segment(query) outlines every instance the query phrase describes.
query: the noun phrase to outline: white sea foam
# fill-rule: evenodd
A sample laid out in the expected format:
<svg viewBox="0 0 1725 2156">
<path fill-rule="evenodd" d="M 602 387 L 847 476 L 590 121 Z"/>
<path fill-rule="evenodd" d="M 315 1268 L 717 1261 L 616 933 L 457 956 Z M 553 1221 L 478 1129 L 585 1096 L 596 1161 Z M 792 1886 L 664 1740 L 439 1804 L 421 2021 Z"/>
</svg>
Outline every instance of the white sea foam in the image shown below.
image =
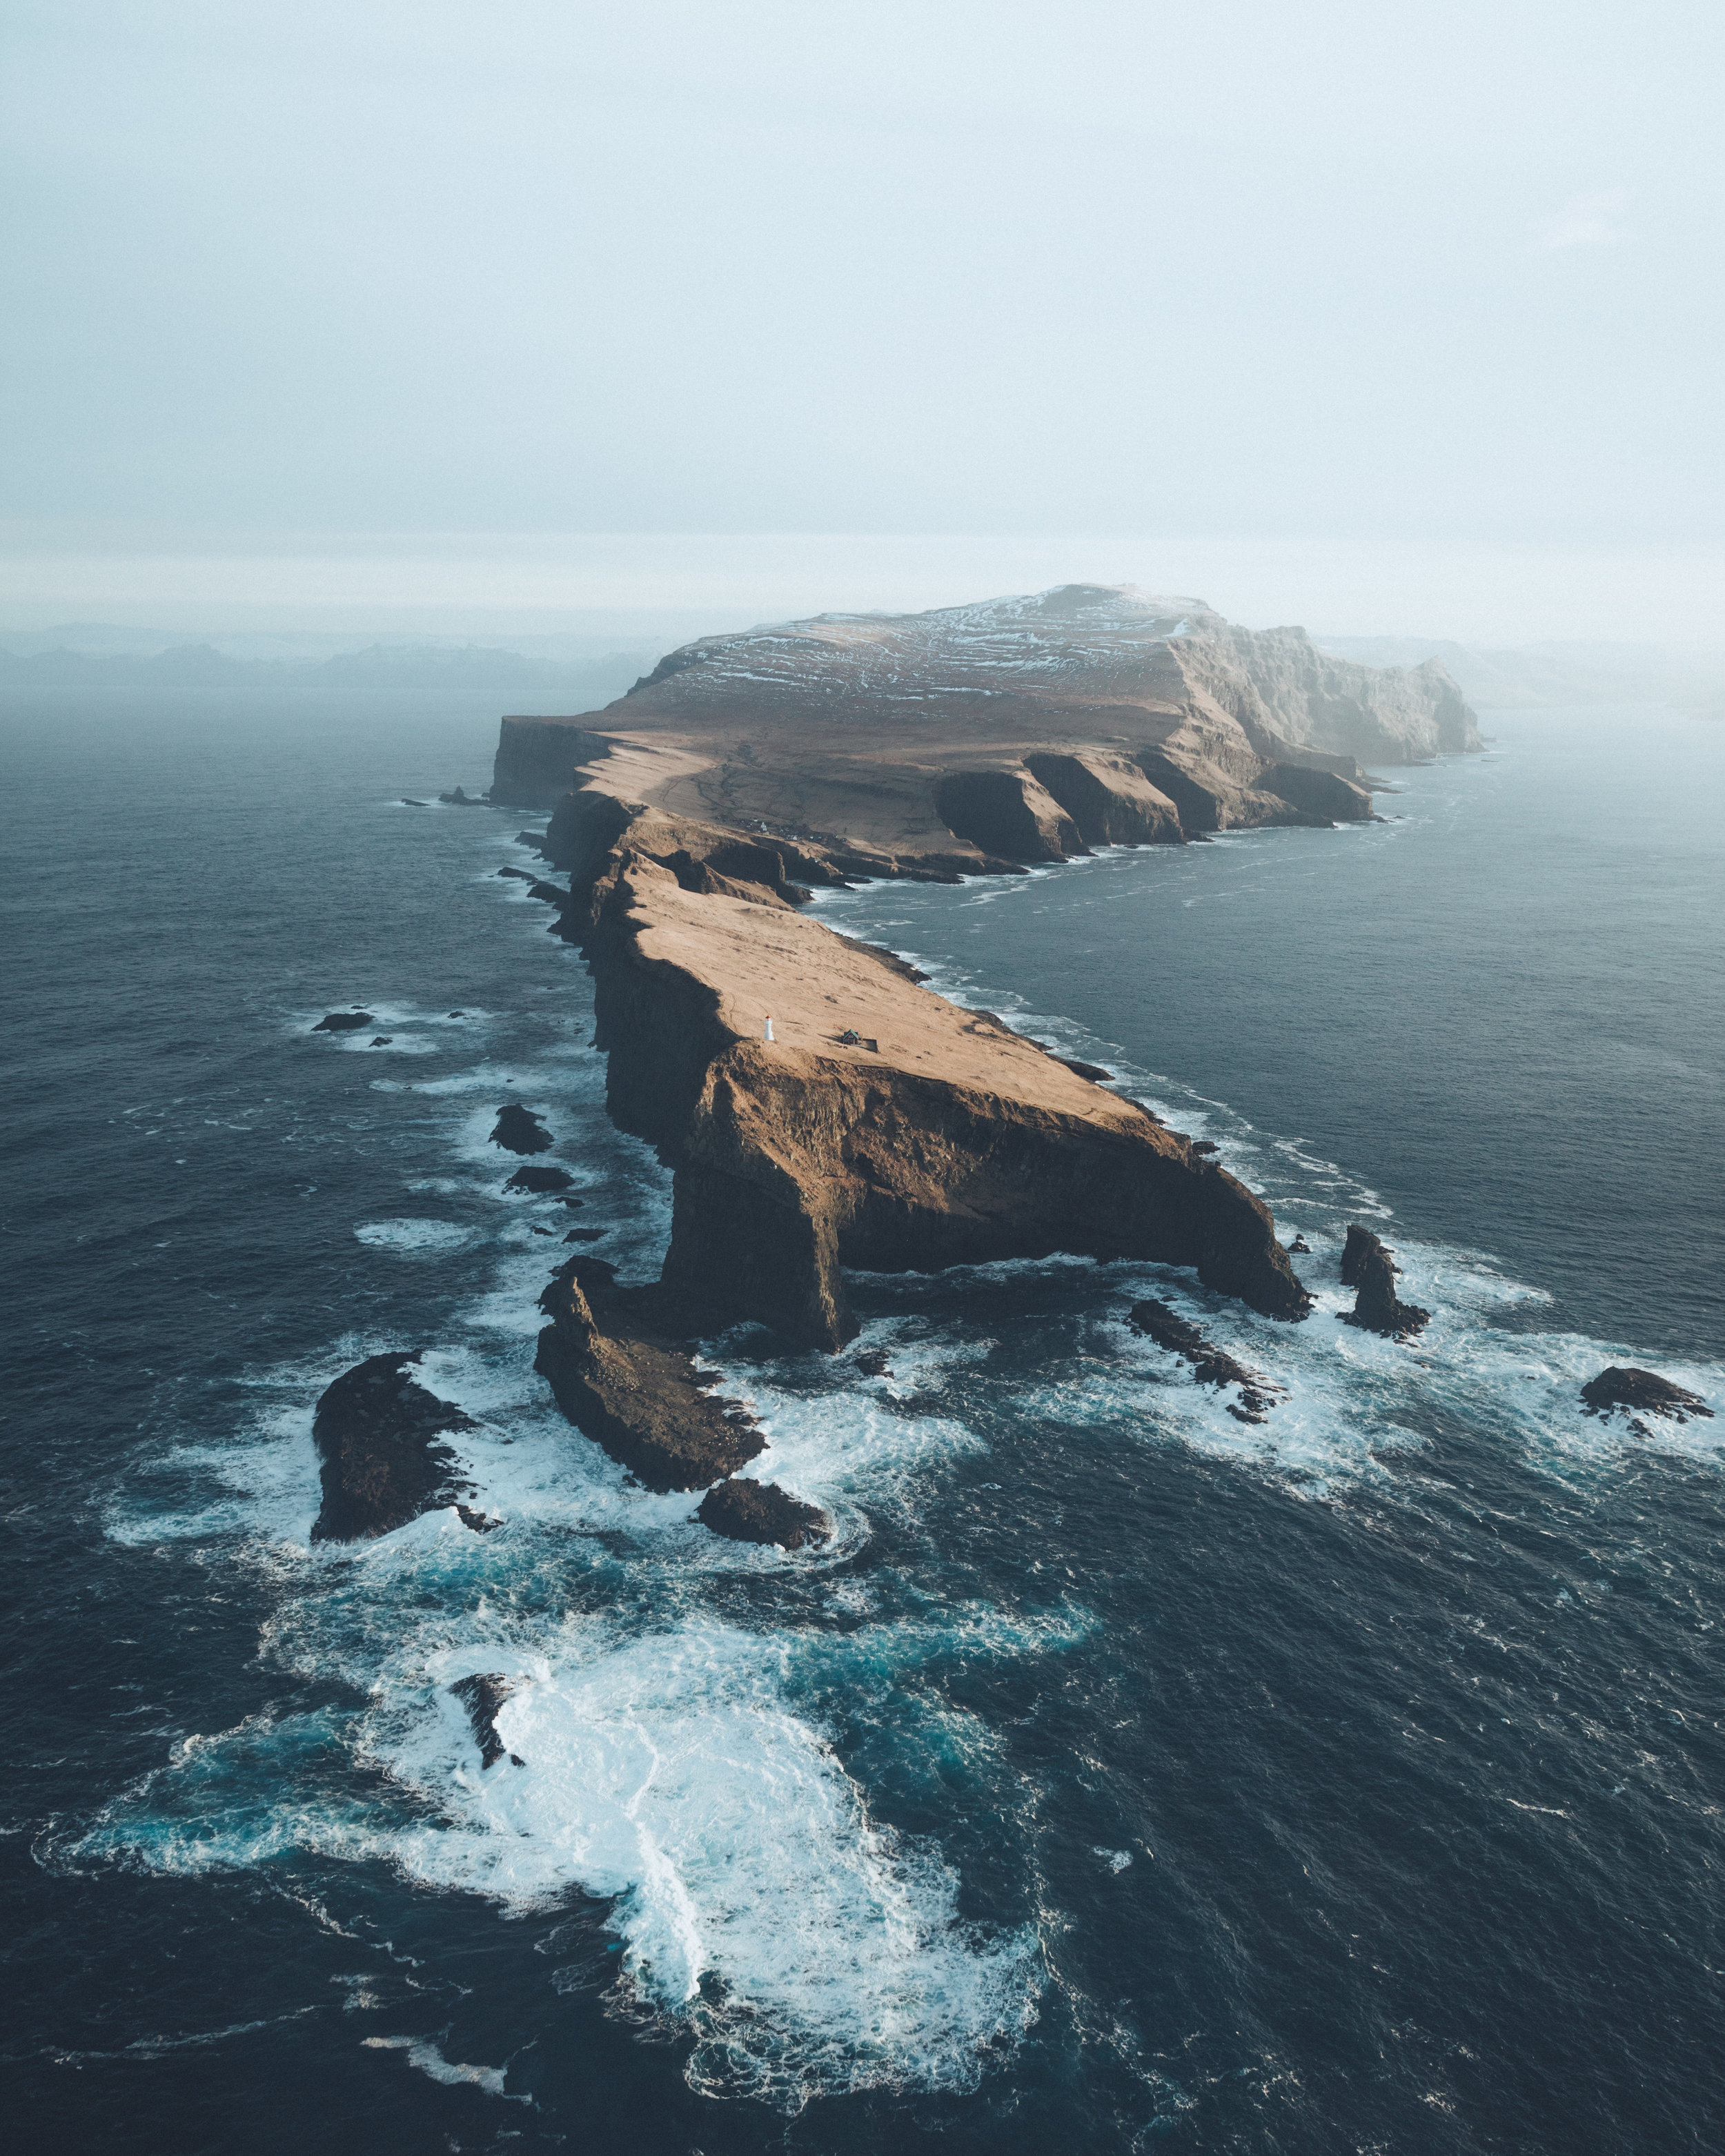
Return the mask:
<svg viewBox="0 0 1725 2156">
<path fill-rule="evenodd" d="M 75 1847 L 177 1872 L 254 1866 L 292 1852 L 389 1863 L 424 1885 L 536 1910 L 579 1892 L 608 1898 L 629 1996 L 695 2034 L 692 2085 L 793 2106 L 824 2089 L 968 2087 L 989 2045 L 1019 2032 L 1033 2013 L 1042 1963 L 1033 1933 L 989 1933 L 960 1919 L 956 1876 L 941 1852 L 885 1825 L 832 1735 L 860 1702 L 888 1722 L 901 1759 L 957 1761 L 1000 1797 L 989 1730 L 914 1681 L 918 1666 L 952 1653 L 1019 1661 L 1057 1655 L 1086 1631 L 1081 1609 L 1025 1622 L 968 1604 L 916 1623 L 894 1614 L 891 1588 L 849 1566 L 889 1507 L 913 1515 L 929 1479 L 986 1448 L 970 1404 L 1058 1429 L 1065 1444 L 1182 1445 L 1312 1499 L 1394 1481 L 1387 1463 L 1451 1414 L 1566 1476 L 1605 1473 L 1650 1440 L 1579 1414 L 1579 1384 L 1615 1352 L 1597 1342 L 1506 1330 L 1504 1306 L 1532 1297 L 1479 1257 L 1394 1236 L 1406 1295 L 1435 1313 L 1419 1342 L 1387 1342 L 1337 1323 L 1340 1224 L 1385 1211 L 1346 1171 L 1122 1059 L 1085 1031 L 952 973 L 937 985 L 1091 1061 L 1184 1129 L 1206 1130 L 1315 1245 L 1300 1265 L 1320 1306 L 1304 1326 L 1274 1325 L 1158 1266 L 1111 1267 L 1029 1383 L 976 1324 L 937 1330 L 919 1315 L 916 1281 L 858 1283 L 899 1313 L 871 1322 L 863 1343 L 886 1350 L 893 1374 L 874 1379 L 814 1357 L 740 1362 L 737 1340 L 711 1343 L 728 1391 L 749 1401 L 769 1447 L 744 1471 L 822 1504 L 836 1522 L 830 1545 L 792 1554 L 726 1542 L 692 1522 L 693 1495 L 649 1493 L 562 1419 L 531 1368 L 539 1290 L 561 1250 L 530 1233 L 554 1208 L 501 1195 L 511 1160 L 489 1142 L 498 1103 L 516 1098 L 542 1112 L 583 1190 L 607 1192 L 607 1256 L 637 1279 L 656 1273 L 670 1226 L 669 1176 L 645 1147 L 609 1125 L 584 1008 L 545 1053 L 493 1055 L 414 1091 L 447 1106 L 445 1168 L 412 1188 L 495 1206 L 485 1230 L 419 1219 L 366 1223 L 360 1239 L 399 1255 L 484 1244 L 477 1290 L 420 1366 L 420 1381 L 477 1419 L 454 1447 L 499 1531 L 475 1535 L 448 1510 L 363 1546 L 310 1546 L 319 1495 L 310 1404 L 341 1369 L 394 1342 L 351 1336 L 315 1362 L 264 1373 L 230 1445 L 177 1447 L 157 1463 L 177 1502 L 145 1484 L 113 1507 L 109 1531 L 122 1539 L 241 1542 L 275 1596 L 259 1649 L 270 1667 L 350 1688 L 362 1707 L 255 1717 L 232 1730 L 186 1737 L 165 1767 L 111 1804 Z M 1156 1293 L 1286 1392 L 1262 1426 L 1230 1417 L 1228 1400 L 1124 1322 L 1131 1301 Z M 743 1624 L 715 1613 L 714 1583 L 783 1574 L 814 1598 L 797 1622 Z M 507 1756 L 486 1772 L 452 1682 L 485 1671 L 514 1686 L 496 1718 Z M 452 2063 L 429 2037 L 383 2039 L 419 2071 L 504 2094 L 504 2068 Z M 971 1269 L 980 1309 L 993 1284 L 1049 1278 L 1076 1309 L 1086 1260 Z M 1723 1423 L 1651 1426 L 1653 1445 L 1717 1462 Z M 1725 1409 L 1725 1378 L 1712 1366 L 1670 1373 Z M 1123 1871 L 1132 1852 L 1096 1846 L 1094 1861 Z M 1003 882 L 963 901 L 993 903 L 1027 886 Z"/>
<path fill-rule="evenodd" d="M 404 2051 L 409 2066 L 445 2086 L 472 2086 L 489 2094 L 528 2105 L 533 2101 L 526 2095 L 511 2096 L 506 2087 L 506 2070 L 449 2061 L 431 2039 L 395 2035 L 367 2037 L 362 2040 L 362 2048 Z"/>
<path fill-rule="evenodd" d="M 367 1246 L 388 1250 L 403 1256 L 443 1255 L 462 1248 L 475 1240 L 475 1230 L 457 1223 L 427 1218 L 399 1218 L 357 1224 L 353 1231 L 357 1240 Z"/>
</svg>

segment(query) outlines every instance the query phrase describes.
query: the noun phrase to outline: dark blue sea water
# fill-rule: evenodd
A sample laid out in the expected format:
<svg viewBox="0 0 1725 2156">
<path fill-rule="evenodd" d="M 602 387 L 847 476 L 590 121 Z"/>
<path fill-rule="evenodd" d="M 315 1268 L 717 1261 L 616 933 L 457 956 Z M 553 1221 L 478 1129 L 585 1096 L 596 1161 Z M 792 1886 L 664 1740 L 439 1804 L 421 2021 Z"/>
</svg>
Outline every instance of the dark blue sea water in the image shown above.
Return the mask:
<svg viewBox="0 0 1725 2156">
<path fill-rule="evenodd" d="M 1614 1357 L 1651 1363 L 1725 1407 L 1721 1299 L 1725 1101 L 1725 734 L 1656 712 L 1499 716 L 1492 753 L 1400 774 L 1383 825 L 1122 855 L 961 891 L 880 886 L 822 900 L 825 919 L 915 953 L 946 988 L 1094 1058 L 1184 1127 L 1205 1130 L 1312 1244 L 1312 1319 L 1276 1327 L 1159 1268 L 1055 1262 L 855 1284 L 887 1379 L 742 1334 L 721 1347 L 767 1422 L 770 1472 L 834 1512 L 836 1546 L 795 1558 L 723 1543 L 625 1478 L 552 1410 L 531 1367 L 540 1288 L 569 1216 L 501 1189 L 511 1163 L 485 1141 L 502 1101 L 537 1106 L 624 1272 L 654 1271 L 669 1222 L 665 1171 L 604 1120 L 585 971 L 501 865 L 520 819 L 399 803 L 487 778 L 492 713 L 264 692 L 245 698 L 17 699 L 6 707 L 4 1209 L 8 1754 L 3 1861 L 7 2100 L 25 2147 L 160 2152 L 541 2148 L 685 2151 L 1707 2151 L 1724 2141 L 1725 1419 L 1634 1434 L 1579 1414 L 1579 1383 Z M 341 1368 L 383 1347 L 425 1347 L 429 1381 L 479 1417 L 470 1471 L 505 1527 L 480 1537 L 440 1514 L 363 1548 L 312 1548 L 311 1404 Z M 1153 1291 L 1288 1388 L 1269 1424 L 1249 1430 L 1122 1321 Z M 1353 1218 L 1379 1228 L 1434 1322 L 1412 1347 L 1339 1327 L 1338 1231 Z M 484 1669 L 517 1681 L 503 1727 L 526 1766 L 484 1773 L 449 1682 Z M 377 1024 L 341 1040 L 308 1031 L 326 1009 L 362 1001 Z"/>
</svg>

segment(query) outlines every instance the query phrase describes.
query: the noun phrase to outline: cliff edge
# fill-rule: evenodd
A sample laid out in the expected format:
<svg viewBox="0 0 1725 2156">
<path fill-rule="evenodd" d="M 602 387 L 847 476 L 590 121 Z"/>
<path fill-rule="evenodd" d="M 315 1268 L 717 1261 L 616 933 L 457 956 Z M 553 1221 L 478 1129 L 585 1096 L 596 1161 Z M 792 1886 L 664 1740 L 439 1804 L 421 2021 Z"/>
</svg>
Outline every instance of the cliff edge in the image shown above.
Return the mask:
<svg viewBox="0 0 1725 2156">
<path fill-rule="evenodd" d="M 652 1142 L 674 1169 L 673 1226 L 662 1283 L 680 1303 L 721 1320 L 756 1319 L 801 1344 L 833 1351 L 855 1334 L 842 1269 L 920 1270 L 1061 1252 L 1191 1265 L 1206 1283 L 1279 1318 L 1303 1317 L 1308 1306 L 1260 1201 L 1174 1132 L 994 1020 L 935 996 L 899 963 L 802 916 L 779 850 L 754 845 L 773 871 L 748 878 L 747 840 L 641 811 L 595 785 L 565 804 L 565 834 L 583 832 L 563 925 L 595 972 L 598 1045 L 608 1052 L 608 1106 L 618 1123 Z M 829 858 L 798 848 L 796 866 L 832 880 Z"/>
<path fill-rule="evenodd" d="M 1255 633 L 1235 626 L 1197 600 L 1158 598 L 1124 587 L 1078 586 L 914 615 L 829 615 L 701 640 L 669 654 L 625 696 L 601 711 L 566 719 L 505 718 L 491 793 L 495 801 L 547 808 L 602 759 L 618 795 L 674 816 L 858 846 L 907 865 L 954 853 L 972 872 L 983 861 L 1055 860 L 1102 844 L 1170 843 L 1243 824 L 1324 824 L 1370 818 L 1371 794 L 1358 758 L 1402 762 L 1481 746 L 1472 713 L 1440 665 L 1404 670 L 1365 666 L 1318 651 L 1300 629 Z"/>
</svg>

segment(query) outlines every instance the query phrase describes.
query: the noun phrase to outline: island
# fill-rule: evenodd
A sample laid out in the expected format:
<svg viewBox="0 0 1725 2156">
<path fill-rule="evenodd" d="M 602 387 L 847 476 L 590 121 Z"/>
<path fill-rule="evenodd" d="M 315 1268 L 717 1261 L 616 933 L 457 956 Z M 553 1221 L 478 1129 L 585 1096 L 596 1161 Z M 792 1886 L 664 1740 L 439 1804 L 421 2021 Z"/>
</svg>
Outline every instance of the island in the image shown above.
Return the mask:
<svg viewBox="0 0 1725 2156">
<path fill-rule="evenodd" d="M 875 876 L 942 881 L 1018 873 L 1107 845 L 1182 844 L 1243 825 L 1327 826 L 1373 817 L 1372 787 L 1358 752 L 1404 762 L 1480 746 L 1472 713 L 1440 666 L 1399 672 L 1327 659 L 1294 629 L 1255 635 L 1194 601 L 1156 599 L 1124 587 L 1076 587 L 912 616 L 829 616 L 703 640 L 675 652 L 603 712 L 503 721 L 491 799 L 552 812 L 539 850 L 568 880 L 554 930 L 579 946 L 593 972 L 610 1115 L 653 1144 L 673 1171 L 673 1226 L 660 1281 L 622 1291 L 594 1260 L 572 1260 L 547 1291 L 539 1363 L 569 1417 L 653 1488 L 715 1486 L 763 1450 L 753 1421 L 696 1362 L 696 1340 L 751 1320 L 794 1345 L 836 1353 L 856 1334 L 845 1270 L 913 1270 L 1061 1253 L 1168 1263 L 1270 1317 L 1297 1322 L 1311 1307 L 1264 1203 L 1190 1138 L 999 1019 L 942 998 L 894 955 L 838 935 L 806 911 L 815 890 Z M 1255 1419 L 1274 1389 L 1250 1395 Z"/>
</svg>

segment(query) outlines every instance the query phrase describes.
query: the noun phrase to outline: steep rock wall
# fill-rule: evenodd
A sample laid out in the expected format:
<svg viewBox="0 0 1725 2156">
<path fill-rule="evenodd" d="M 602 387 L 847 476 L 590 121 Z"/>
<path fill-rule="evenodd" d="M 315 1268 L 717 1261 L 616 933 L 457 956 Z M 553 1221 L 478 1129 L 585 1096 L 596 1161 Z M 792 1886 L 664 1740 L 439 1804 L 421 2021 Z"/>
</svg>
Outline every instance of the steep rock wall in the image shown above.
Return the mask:
<svg viewBox="0 0 1725 2156">
<path fill-rule="evenodd" d="M 663 1279 L 671 1294 L 729 1318 L 751 1317 L 808 1345 L 833 1350 L 855 1334 L 842 1269 L 922 1270 L 1061 1251 L 1192 1265 L 1206 1283 L 1276 1317 L 1299 1317 L 1308 1306 L 1260 1199 L 1142 1110 L 1088 1083 L 993 1020 L 935 998 L 890 962 L 783 909 L 684 888 L 671 872 L 624 844 L 602 884 L 571 901 L 596 978 L 600 1042 L 608 1053 L 608 1101 L 618 1122 L 654 1142 L 675 1170 L 673 1228 Z M 761 1040 L 746 1012 L 764 1003 L 779 1020 L 774 1041 Z"/>
</svg>

